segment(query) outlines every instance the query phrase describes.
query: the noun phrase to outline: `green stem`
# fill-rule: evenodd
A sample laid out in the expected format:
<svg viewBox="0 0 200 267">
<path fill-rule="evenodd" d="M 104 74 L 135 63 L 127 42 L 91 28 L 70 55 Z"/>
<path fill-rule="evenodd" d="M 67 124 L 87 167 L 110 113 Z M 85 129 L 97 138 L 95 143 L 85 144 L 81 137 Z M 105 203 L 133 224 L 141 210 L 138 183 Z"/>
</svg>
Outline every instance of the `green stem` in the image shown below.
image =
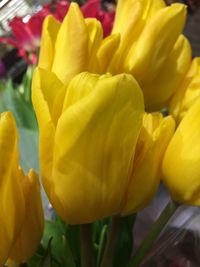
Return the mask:
<svg viewBox="0 0 200 267">
<path fill-rule="evenodd" d="M 113 258 L 116 244 L 118 236 L 118 234 L 120 227 L 120 223 L 121 219 L 119 216 L 115 216 L 114 218 L 113 216 L 110 227 L 108 234 L 107 243 L 104 251 L 102 260 L 101 267 L 111 267 L 113 263 Z"/>
<path fill-rule="evenodd" d="M 93 250 L 92 233 L 92 224 L 82 224 L 84 225 L 80 225 L 80 236 L 81 254 L 81 267 L 93 267 Z"/>
<path fill-rule="evenodd" d="M 170 201 L 166 206 L 157 220 L 153 225 L 149 232 L 136 252 L 131 259 L 129 265 L 129 267 L 138 267 L 142 261 L 144 257 L 150 249 L 153 244 L 163 229 L 164 227 L 175 212 L 177 209 L 179 205 L 176 203 L 172 201 Z"/>
</svg>

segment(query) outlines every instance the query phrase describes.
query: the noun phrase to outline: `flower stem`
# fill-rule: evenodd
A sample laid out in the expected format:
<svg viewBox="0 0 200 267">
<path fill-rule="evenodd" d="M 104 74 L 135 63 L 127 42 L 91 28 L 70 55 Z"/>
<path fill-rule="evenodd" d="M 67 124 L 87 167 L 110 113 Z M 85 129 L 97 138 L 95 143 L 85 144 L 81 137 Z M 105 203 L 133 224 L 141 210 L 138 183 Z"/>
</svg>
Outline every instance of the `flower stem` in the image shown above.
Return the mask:
<svg viewBox="0 0 200 267">
<path fill-rule="evenodd" d="M 131 259 L 129 265 L 129 267 L 139 267 L 144 257 L 148 252 L 155 241 L 163 229 L 164 227 L 175 212 L 179 206 L 180 205 L 170 200 L 169 202 L 164 209 L 157 220 L 153 225 L 149 232 L 136 252 Z"/>
<path fill-rule="evenodd" d="M 83 224 L 81 225 L 80 226 L 80 236 L 81 254 L 81 267 L 93 267 L 93 250 L 92 233 L 92 224 Z"/>
<path fill-rule="evenodd" d="M 113 259 L 115 248 L 115 247 L 117 240 L 118 234 L 120 227 L 120 223 L 121 219 L 119 216 L 115 216 L 114 218 L 113 216 L 110 227 L 108 234 L 107 243 L 104 251 L 102 260 L 101 267 L 109 267 L 113 266 Z"/>
</svg>

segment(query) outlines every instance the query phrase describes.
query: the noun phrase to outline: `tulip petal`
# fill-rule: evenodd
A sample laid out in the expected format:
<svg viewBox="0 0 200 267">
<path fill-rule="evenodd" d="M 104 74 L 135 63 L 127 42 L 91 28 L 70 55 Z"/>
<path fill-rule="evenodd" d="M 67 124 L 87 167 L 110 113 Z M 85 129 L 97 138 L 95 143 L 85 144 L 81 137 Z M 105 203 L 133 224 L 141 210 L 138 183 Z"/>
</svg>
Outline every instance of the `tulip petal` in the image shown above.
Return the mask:
<svg viewBox="0 0 200 267">
<path fill-rule="evenodd" d="M 90 55 L 88 61 L 90 61 L 86 64 L 88 64 L 88 71 L 90 71 L 96 73 L 97 73 L 99 68 L 98 67 L 97 57 L 96 55 L 102 41 L 103 37 L 103 32 L 101 24 L 98 20 L 89 18 L 91 19 L 85 19 L 85 22 L 87 26 L 89 38 L 89 42 L 88 53 Z"/>
<path fill-rule="evenodd" d="M 101 73 L 105 73 L 106 69 L 107 71 L 110 64 L 110 63 L 115 55 L 116 52 L 120 42 L 120 34 L 111 34 L 111 35 L 104 39 L 97 53 L 97 56 L 100 70 L 98 71 Z"/>
<path fill-rule="evenodd" d="M 145 100 L 145 106 L 148 111 L 158 110 L 165 106 L 169 104 L 170 99 L 176 91 L 180 85 L 191 64 L 191 48 L 189 43 L 187 39 L 182 35 L 180 35 L 173 49 L 169 55 L 163 66 L 160 70 L 157 75 L 153 80 L 151 79 L 149 80 L 147 79 L 141 82 L 141 87 L 143 91 Z"/>
<path fill-rule="evenodd" d="M 178 37 L 182 31 L 185 22 L 186 10 L 185 6 L 181 4 L 174 4 L 168 7 L 163 8 L 156 13 L 146 26 L 142 32 L 138 41 L 136 45 L 132 47 L 127 56 L 126 62 L 127 61 L 126 65 L 127 71 L 132 73 L 137 79 L 141 84 L 145 79 L 149 80 L 154 78 L 157 74 L 160 69 L 164 64 L 170 53 Z"/>
<path fill-rule="evenodd" d="M 42 237 L 43 230 L 44 224 L 44 217 L 41 199 L 40 185 L 38 177 L 36 173 L 32 169 L 27 176 L 23 176 L 21 181 L 21 185 L 23 190 L 26 206 L 26 211 L 24 220 L 22 228 L 12 249 L 10 256 L 11 259 L 19 263 L 24 262 L 28 259 L 32 257 L 35 252 L 36 251 Z"/>
<path fill-rule="evenodd" d="M 113 33 L 119 33 L 124 34 L 127 30 L 128 23 L 132 24 L 133 26 L 132 21 L 136 20 L 135 19 L 134 17 L 135 13 L 134 11 L 136 10 L 138 5 L 139 5 L 143 8 L 141 23 L 143 19 L 143 21 L 145 21 L 152 17 L 157 11 L 166 6 L 165 2 L 162 0 L 119 0 L 117 6 L 116 14 L 113 29 Z"/>
<path fill-rule="evenodd" d="M 55 136 L 54 159 L 54 167 L 52 175 L 52 186 L 49 194 L 55 209 L 64 220 L 70 223 L 87 223 L 112 214 L 117 214 L 120 210 L 131 170 L 135 147 L 141 125 L 144 106 L 143 105 L 143 97 L 136 81 L 129 75 L 124 74 L 112 77 L 110 75 L 102 76 L 87 74 L 83 73 L 74 78 L 67 89 L 67 94 L 73 96 L 69 101 L 65 100 L 65 109 L 58 122 Z M 89 90 L 86 85 L 89 79 Z M 83 206 L 83 198 L 87 204 Z"/>
<path fill-rule="evenodd" d="M 52 164 L 53 158 L 53 148 L 52 143 L 54 142 L 55 126 L 56 121 L 53 120 L 54 108 L 54 103 L 59 96 L 62 91 L 63 85 L 53 73 L 39 68 L 36 68 L 33 75 L 32 86 L 32 100 L 33 104 L 36 114 L 39 126 L 40 132 L 39 140 L 40 146 L 40 156 L 41 162 L 40 166 L 43 179 L 43 181 L 47 187 L 49 177 L 51 177 Z M 60 109 L 62 109 L 62 103 L 60 103 Z M 56 106 L 59 104 L 57 102 Z"/>
<path fill-rule="evenodd" d="M 154 113 L 150 114 L 145 114 L 143 118 L 143 126 L 140 133 L 137 144 L 131 179 L 129 184 L 128 189 L 126 201 L 123 209 L 121 214 L 128 214 L 136 212 L 144 208 L 153 198 L 159 185 L 161 176 L 161 165 L 163 156 L 169 142 L 172 136 L 174 131 L 175 125 L 174 121 L 171 116 L 163 118 L 161 113 Z"/>
<path fill-rule="evenodd" d="M 171 100 L 169 108 L 170 114 L 171 114 L 175 117 L 178 122 L 180 122 L 185 115 L 189 109 L 200 95 L 200 58 L 195 58 L 192 63 L 190 68 L 182 83 L 178 89 L 173 96 Z"/>
<path fill-rule="evenodd" d="M 54 51 L 56 39 L 60 27 L 60 23 L 51 15 L 45 18 L 43 25 L 42 35 L 41 42 L 38 66 L 47 70 L 51 70 L 53 62 L 54 55 L 55 51 Z"/>
<path fill-rule="evenodd" d="M 52 70 L 58 77 L 63 83 L 68 83 L 71 78 L 76 74 L 86 69 L 87 60 L 88 56 L 88 42 L 89 40 L 87 28 L 82 14 L 77 4 L 73 2 L 70 6 L 68 13 L 65 18 L 61 26 L 57 36 L 55 47 L 55 53 L 53 65 Z"/>
<path fill-rule="evenodd" d="M 172 196 L 176 201 L 187 204 L 192 205 L 200 205 L 200 164 L 199 166 L 200 158 L 200 125 L 199 121 L 200 113 L 200 98 L 198 98 L 195 103 L 190 109 L 179 125 L 167 149 L 166 153 L 164 157 L 163 166 L 163 180 L 170 192 Z"/>
</svg>

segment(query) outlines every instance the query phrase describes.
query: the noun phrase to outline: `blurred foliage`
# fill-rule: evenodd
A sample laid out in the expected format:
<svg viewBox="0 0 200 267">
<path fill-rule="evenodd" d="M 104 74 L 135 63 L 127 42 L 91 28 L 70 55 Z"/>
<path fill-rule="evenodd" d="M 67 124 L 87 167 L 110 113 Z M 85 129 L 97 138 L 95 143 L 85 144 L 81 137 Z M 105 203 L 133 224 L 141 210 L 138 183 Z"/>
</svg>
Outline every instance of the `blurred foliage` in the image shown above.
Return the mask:
<svg viewBox="0 0 200 267">
<path fill-rule="evenodd" d="M 12 80 L 9 80 L 5 82 L 0 82 L 0 112 L 6 111 L 10 111 L 14 114 L 16 121 L 18 127 L 26 128 L 28 129 L 37 130 L 37 123 L 35 114 L 32 106 L 31 97 L 31 85 L 32 73 L 32 69 L 33 68 L 29 67 L 23 79 L 21 84 L 17 85 L 12 82 Z"/>
</svg>

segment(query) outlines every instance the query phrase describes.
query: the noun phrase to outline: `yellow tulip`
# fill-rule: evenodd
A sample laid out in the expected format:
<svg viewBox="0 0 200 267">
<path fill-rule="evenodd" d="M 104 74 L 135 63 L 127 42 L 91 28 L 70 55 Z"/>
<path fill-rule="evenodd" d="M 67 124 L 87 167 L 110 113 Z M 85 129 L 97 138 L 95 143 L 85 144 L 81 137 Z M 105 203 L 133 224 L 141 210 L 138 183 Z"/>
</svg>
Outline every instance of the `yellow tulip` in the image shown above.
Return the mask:
<svg viewBox="0 0 200 267">
<path fill-rule="evenodd" d="M 170 142 L 165 154 L 163 162 L 163 180 L 166 185 L 170 191 L 172 196 L 176 201 L 187 204 L 196 205 L 200 205 L 200 141 L 200 125 L 199 121 L 200 115 L 200 97 L 190 109 L 185 116 L 179 125 L 175 133 Z"/>
<path fill-rule="evenodd" d="M 139 83 L 142 89 L 144 96 L 146 110 L 157 110 L 168 104 L 170 98 L 174 93 L 183 78 L 189 67 L 191 59 L 191 51 L 190 46 L 186 38 L 180 35 L 183 29 L 185 21 L 186 9 L 184 5 L 180 4 L 174 4 L 166 8 L 163 0 L 119 0 L 117 8 L 116 18 L 114 24 L 113 33 L 121 33 L 121 42 L 118 50 L 110 66 L 110 71 L 114 73 L 124 72 L 131 73 Z"/>
<path fill-rule="evenodd" d="M 43 230 L 40 227 L 40 221 L 43 220 L 42 207 L 40 206 L 41 200 L 39 194 L 31 194 L 33 192 L 39 190 L 38 178 L 34 172 L 30 171 L 29 175 L 25 176 L 22 170 L 19 166 L 18 145 L 18 138 L 16 126 L 14 119 L 11 113 L 7 112 L 1 114 L 0 123 L 0 171 L 1 175 L 0 184 L 0 225 L 1 223 L 0 232 L 0 266 L 3 266 L 11 254 L 13 247 L 24 229 L 29 223 L 29 236 L 27 231 L 26 233 L 28 236 L 24 239 L 37 240 L 30 238 L 34 235 L 40 237 Z M 20 256 L 22 252 L 23 261 L 24 260 L 33 255 L 40 241 L 38 238 L 37 243 L 31 244 L 30 242 L 26 243 L 26 253 L 20 249 L 24 246 L 23 242 L 20 243 L 18 254 Z M 37 220 L 39 224 L 36 232 L 35 224 Z M 40 217 L 39 219 L 36 210 L 40 210 Z M 34 217 L 34 220 L 28 221 L 31 217 Z M 29 192 L 32 196 L 30 200 Z"/>
<path fill-rule="evenodd" d="M 72 3 L 66 16 L 61 25 L 53 16 L 49 16 L 45 19 L 43 28 L 39 61 L 39 67 L 54 72 L 63 83 L 67 83 L 77 74 L 83 71 L 89 71 L 98 72 L 97 51 L 102 41 L 103 35 L 101 24 L 95 19 L 84 19 L 82 14 L 77 4 L 76 3 Z"/>
<path fill-rule="evenodd" d="M 200 95 L 200 58 L 195 58 L 192 63 L 190 68 L 179 88 L 173 96 L 171 100 L 169 108 L 170 114 L 172 114 L 179 123 L 183 118 L 187 112 L 189 108 L 193 105 L 196 100 Z"/>
<path fill-rule="evenodd" d="M 135 155 L 131 177 L 128 188 L 126 200 L 125 204 L 123 208 L 123 214 L 132 213 L 142 209 L 151 201 L 155 194 L 159 185 L 161 176 L 161 168 L 163 155 L 172 136 L 174 131 L 175 125 L 173 118 L 170 116 L 163 118 L 161 113 L 153 113 L 151 114 L 144 114 L 143 119 L 143 123 L 137 143 Z"/>
<path fill-rule="evenodd" d="M 73 224 L 88 223 L 110 215 L 119 214 L 123 205 L 131 171 L 135 148 L 142 123 L 142 118 L 144 110 L 142 93 L 136 81 L 128 74 L 112 76 L 108 74 L 101 76 L 88 73 L 79 74 L 71 81 L 66 89 L 53 73 L 37 68 L 33 76 L 32 97 L 40 129 L 40 161 L 41 171 L 44 187 L 53 206 L 59 215 L 67 222 Z"/>
</svg>

